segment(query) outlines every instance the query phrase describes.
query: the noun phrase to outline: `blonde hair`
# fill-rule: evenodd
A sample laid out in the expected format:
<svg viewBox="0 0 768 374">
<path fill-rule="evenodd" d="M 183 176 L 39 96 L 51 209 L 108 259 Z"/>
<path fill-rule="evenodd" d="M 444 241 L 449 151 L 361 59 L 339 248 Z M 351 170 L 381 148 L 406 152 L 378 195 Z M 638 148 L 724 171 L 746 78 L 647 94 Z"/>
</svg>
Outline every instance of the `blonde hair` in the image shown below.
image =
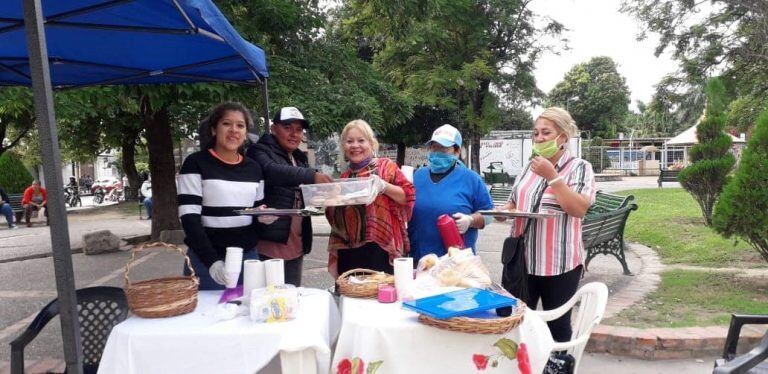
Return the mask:
<svg viewBox="0 0 768 374">
<path fill-rule="evenodd" d="M 344 145 L 345 139 L 351 129 L 358 129 L 371 144 L 373 157 L 377 156 L 379 148 L 379 143 L 370 125 L 365 121 L 361 119 L 357 119 L 347 123 L 340 134 L 339 143 L 339 148 L 341 159 L 346 161 L 346 157 L 344 153 Z"/>
<path fill-rule="evenodd" d="M 560 130 L 563 133 L 570 137 L 578 136 L 579 130 L 575 122 L 569 113 L 569 112 L 559 107 L 551 107 L 544 110 L 536 119 L 537 120 L 542 118 L 553 122 Z"/>
</svg>

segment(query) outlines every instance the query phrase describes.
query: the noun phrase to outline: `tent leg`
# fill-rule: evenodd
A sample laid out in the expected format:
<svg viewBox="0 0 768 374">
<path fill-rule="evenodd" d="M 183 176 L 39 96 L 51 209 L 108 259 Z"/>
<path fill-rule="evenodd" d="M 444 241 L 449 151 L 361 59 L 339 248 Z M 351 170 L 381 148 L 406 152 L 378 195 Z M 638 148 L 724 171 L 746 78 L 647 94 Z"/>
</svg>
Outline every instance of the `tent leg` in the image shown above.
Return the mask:
<svg viewBox="0 0 768 374">
<path fill-rule="evenodd" d="M 23 0 L 25 27 L 37 125 L 44 170 L 48 192 L 47 208 L 49 212 L 51 242 L 53 251 L 54 270 L 56 279 L 64 354 L 68 373 L 82 373 L 81 345 L 77 315 L 74 276 L 66 211 L 63 199 L 63 184 L 61 172 L 61 159 L 55 120 L 54 105 L 43 19 L 41 0 Z"/>
</svg>

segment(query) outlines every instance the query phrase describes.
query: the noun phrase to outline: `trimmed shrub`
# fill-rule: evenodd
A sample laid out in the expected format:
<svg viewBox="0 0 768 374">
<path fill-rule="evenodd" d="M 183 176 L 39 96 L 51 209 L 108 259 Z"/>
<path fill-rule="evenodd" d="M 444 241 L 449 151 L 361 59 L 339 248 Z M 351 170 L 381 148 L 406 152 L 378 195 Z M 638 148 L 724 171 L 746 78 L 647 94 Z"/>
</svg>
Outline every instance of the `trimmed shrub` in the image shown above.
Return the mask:
<svg viewBox="0 0 768 374">
<path fill-rule="evenodd" d="M 0 155 L 0 186 L 8 193 L 23 193 L 26 188 L 32 183 L 33 177 L 26 168 L 19 157 L 12 152 L 8 151 Z"/>
<path fill-rule="evenodd" d="M 735 236 L 743 239 L 755 248 L 767 262 L 768 259 L 768 108 L 758 118 L 755 129 L 749 142 L 741 157 L 740 164 L 732 179 L 725 187 L 716 206 L 713 218 L 713 228 L 727 238 Z"/>
<path fill-rule="evenodd" d="M 700 206 L 706 225 L 711 227 L 713 209 L 717 199 L 728 179 L 728 175 L 735 163 L 735 157 L 729 153 L 732 142 L 730 138 L 724 131 L 726 117 L 725 112 L 725 87 L 719 79 L 711 79 L 706 86 L 707 102 L 705 117 L 696 127 L 698 143 L 691 148 L 689 155 L 692 164 L 680 171 L 678 178 L 682 186 L 690 193 Z"/>
</svg>

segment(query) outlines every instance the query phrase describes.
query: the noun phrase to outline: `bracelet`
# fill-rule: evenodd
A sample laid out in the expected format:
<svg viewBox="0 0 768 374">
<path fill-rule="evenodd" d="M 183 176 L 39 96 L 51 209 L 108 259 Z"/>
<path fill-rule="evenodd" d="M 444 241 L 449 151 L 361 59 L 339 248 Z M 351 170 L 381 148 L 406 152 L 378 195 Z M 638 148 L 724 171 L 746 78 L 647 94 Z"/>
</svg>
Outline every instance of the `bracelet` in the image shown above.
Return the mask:
<svg viewBox="0 0 768 374">
<path fill-rule="evenodd" d="M 553 180 L 548 181 L 549 186 L 550 185 L 553 185 L 554 183 L 559 181 L 563 181 L 562 177 L 560 176 L 556 176 L 558 177 L 551 179 Z"/>
</svg>

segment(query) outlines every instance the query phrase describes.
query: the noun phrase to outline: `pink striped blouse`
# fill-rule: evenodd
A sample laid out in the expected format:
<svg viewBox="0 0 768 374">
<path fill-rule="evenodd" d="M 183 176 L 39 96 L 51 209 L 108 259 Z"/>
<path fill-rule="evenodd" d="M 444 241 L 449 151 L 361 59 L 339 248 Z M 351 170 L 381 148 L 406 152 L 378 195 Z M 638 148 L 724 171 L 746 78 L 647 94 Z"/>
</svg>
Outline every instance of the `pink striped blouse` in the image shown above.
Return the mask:
<svg viewBox="0 0 768 374">
<path fill-rule="evenodd" d="M 544 178 L 535 174 L 526 166 L 512 189 L 509 201 L 515 203 L 518 210 L 531 212 L 538 196 L 542 196 L 538 212 L 553 212 L 564 213 L 556 217 L 534 220 L 526 235 L 526 250 L 525 254 L 528 273 L 540 276 L 555 276 L 572 270 L 582 263 L 585 258 L 581 232 L 582 219 L 565 214 L 559 205 L 553 192 Z M 590 204 L 594 202 L 596 189 L 594 174 L 590 163 L 580 158 L 574 158 L 566 149 L 556 165 L 557 172 L 572 190 L 590 198 Z M 527 224 L 528 219 L 516 218 L 511 233 L 513 237 L 521 236 Z M 566 162 L 572 158 L 572 162 Z"/>
</svg>

